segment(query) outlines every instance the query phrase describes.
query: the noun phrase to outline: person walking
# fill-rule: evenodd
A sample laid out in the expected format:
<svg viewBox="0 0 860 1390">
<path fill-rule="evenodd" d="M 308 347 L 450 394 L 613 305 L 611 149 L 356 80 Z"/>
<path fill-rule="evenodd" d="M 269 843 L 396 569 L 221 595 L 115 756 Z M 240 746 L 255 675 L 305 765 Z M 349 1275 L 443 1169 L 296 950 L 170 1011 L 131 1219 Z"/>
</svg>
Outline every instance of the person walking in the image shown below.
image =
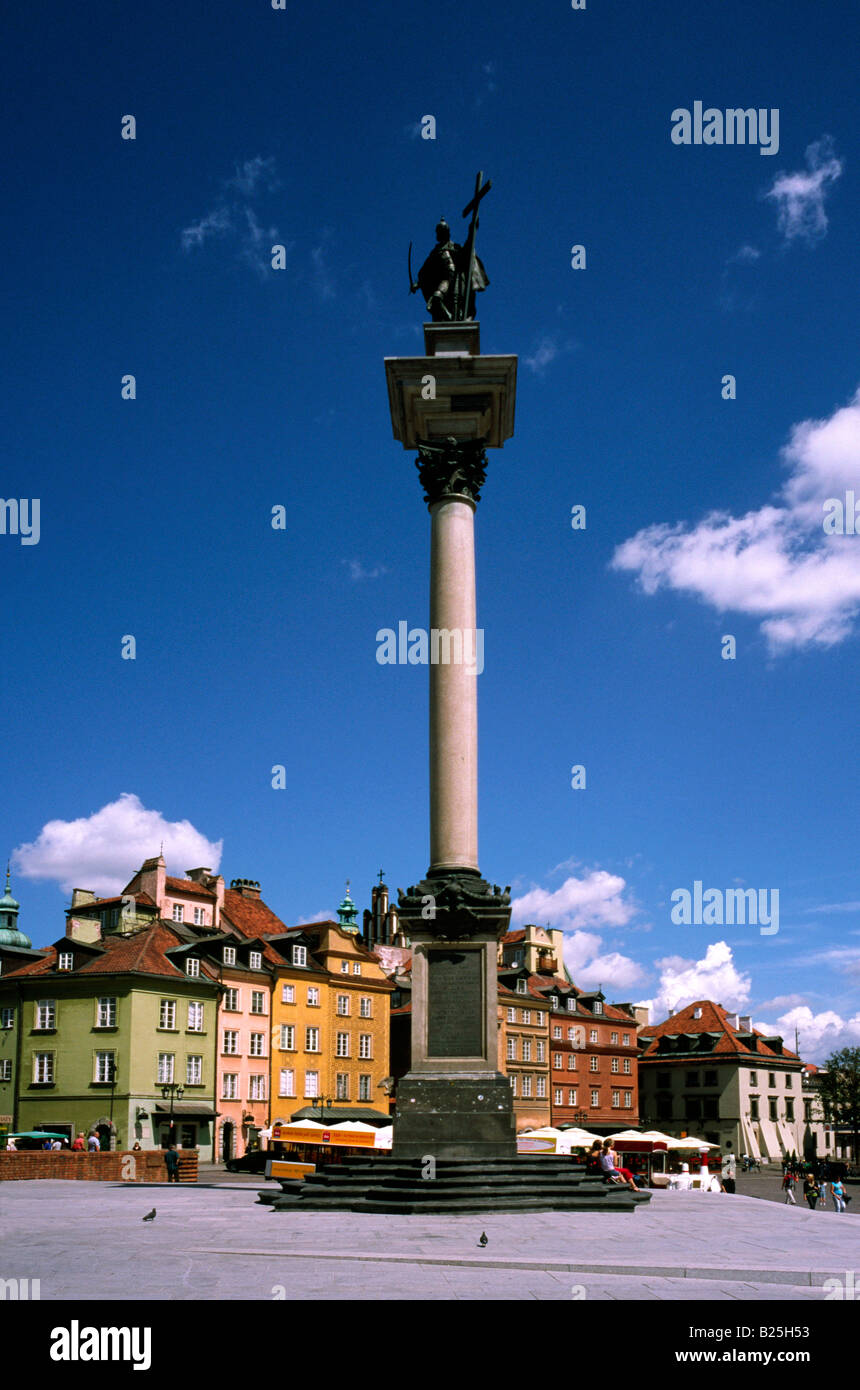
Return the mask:
<svg viewBox="0 0 860 1390">
<path fill-rule="evenodd" d="M 87 1152 L 99 1152 L 101 1147 L 98 1134 L 92 1131 L 88 1136 L 87 1141 Z"/>
<path fill-rule="evenodd" d="M 73 1152 L 81 1152 L 85 1150 L 86 1146 L 85 1135 L 80 1131 L 76 1136 L 71 1147 Z"/>
<path fill-rule="evenodd" d="M 734 1194 L 736 1190 L 736 1159 L 734 1153 L 727 1153 L 722 1163 L 722 1177 L 724 1189 L 727 1193 Z"/>
<path fill-rule="evenodd" d="M 822 1209 L 826 1208 L 827 1193 L 829 1182 L 829 1170 L 827 1166 L 823 1166 L 820 1173 L 819 1182 L 819 1186 L 820 1198 Z"/>
<path fill-rule="evenodd" d="M 793 1190 L 795 1179 L 790 1169 L 787 1169 L 782 1180 L 782 1188 L 785 1194 L 784 1202 L 787 1204 L 796 1205 L 796 1201 Z"/>
<path fill-rule="evenodd" d="M 170 1145 L 165 1152 L 165 1162 L 168 1175 L 167 1179 L 168 1183 L 173 1182 L 179 1183 L 179 1157 L 174 1145 Z"/>
<path fill-rule="evenodd" d="M 841 1178 L 836 1178 L 831 1183 L 831 1193 L 834 1205 L 834 1209 L 837 1213 L 846 1211 L 844 1187 Z"/>
<path fill-rule="evenodd" d="M 813 1173 L 809 1172 L 804 1181 L 804 1194 L 811 1210 L 815 1210 L 818 1201 L 819 1193 L 819 1189 Z"/>
</svg>

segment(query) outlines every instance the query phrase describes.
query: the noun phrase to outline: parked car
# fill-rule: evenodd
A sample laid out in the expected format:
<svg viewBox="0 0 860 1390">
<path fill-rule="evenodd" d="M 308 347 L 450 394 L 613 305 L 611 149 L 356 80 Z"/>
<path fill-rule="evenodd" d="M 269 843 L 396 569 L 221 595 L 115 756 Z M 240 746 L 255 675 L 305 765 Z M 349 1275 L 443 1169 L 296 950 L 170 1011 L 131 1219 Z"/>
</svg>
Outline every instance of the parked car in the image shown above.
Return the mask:
<svg viewBox="0 0 860 1390">
<path fill-rule="evenodd" d="M 252 1173 L 264 1173 L 267 1159 L 271 1155 L 261 1148 L 255 1148 L 247 1151 L 243 1156 L 229 1159 L 225 1164 L 227 1171 L 235 1173 L 245 1172 Z"/>
</svg>

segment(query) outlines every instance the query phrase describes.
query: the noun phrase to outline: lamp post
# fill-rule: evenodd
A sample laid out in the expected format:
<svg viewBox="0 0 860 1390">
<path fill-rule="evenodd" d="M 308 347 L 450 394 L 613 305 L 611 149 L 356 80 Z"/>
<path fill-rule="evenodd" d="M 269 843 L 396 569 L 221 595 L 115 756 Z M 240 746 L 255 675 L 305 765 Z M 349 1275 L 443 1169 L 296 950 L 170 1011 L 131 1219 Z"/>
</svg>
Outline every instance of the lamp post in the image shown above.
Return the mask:
<svg viewBox="0 0 860 1390">
<path fill-rule="evenodd" d="M 320 1107 L 320 1124 L 326 1123 L 324 1117 L 326 1108 L 330 1108 L 333 1103 L 333 1098 L 321 1096 L 312 1099 L 312 1104 L 313 1108 Z"/>
<path fill-rule="evenodd" d="M 114 1130 L 113 1121 L 113 1114 L 116 1080 L 116 1070 L 117 1072 L 115 1057 L 111 1055 L 108 1065 L 108 1077 L 111 1087 L 109 1117 L 109 1124 L 111 1133 L 109 1143 L 113 1141 Z"/>
<path fill-rule="evenodd" d="M 573 1118 L 574 1122 L 580 1127 L 583 1127 L 585 1122 L 588 1118 L 587 1112 L 580 1109 L 574 1113 Z"/>
<path fill-rule="evenodd" d="M 184 1088 L 182 1084 L 170 1082 L 162 1085 L 161 1089 L 163 1100 L 170 1099 L 169 1124 L 168 1146 L 175 1142 L 174 1135 L 174 1099 L 181 1100 L 184 1093 Z"/>
</svg>

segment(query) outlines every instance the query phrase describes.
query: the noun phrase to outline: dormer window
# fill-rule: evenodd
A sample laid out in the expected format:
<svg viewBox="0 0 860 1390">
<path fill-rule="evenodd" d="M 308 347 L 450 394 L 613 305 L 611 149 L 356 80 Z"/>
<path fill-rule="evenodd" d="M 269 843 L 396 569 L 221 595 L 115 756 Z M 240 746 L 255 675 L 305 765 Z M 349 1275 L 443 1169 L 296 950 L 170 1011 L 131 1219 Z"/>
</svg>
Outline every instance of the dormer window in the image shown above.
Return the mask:
<svg viewBox="0 0 860 1390">
<path fill-rule="evenodd" d="M 205 911 L 203 908 L 195 906 L 193 910 L 193 920 L 195 925 L 206 925 L 206 920 Z"/>
<path fill-rule="evenodd" d="M 702 1007 L 696 1007 L 693 1012 L 693 1016 L 694 1020 L 701 1019 L 702 1015 Z"/>
<path fill-rule="evenodd" d="M 200 962 L 198 958 L 190 957 L 186 960 L 186 975 L 190 977 L 195 977 L 199 976 L 200 970 Z"/>
<path fill-rule="evenodd" d="M 349 962 L 342 959 L 340 967 L 341 973 L 348 974 L 349 970 Z"/>
<path fill-rule="evenodd" d="M 223 947 L 223 964 L 226 965 L 231 966 L 235 965 L 236 959 L 236 947 L 228 946 Z"/>
<path fill-rule="evenodd" d="M 184 906 L 179 903 L 174 903 L 172 910 L 172 920 L 181 923 L 184 919 Z"/>
<path fill-rule="evenodd" d="M 593 1012 L 596 1016 L 602 1014 L 603 1010 L 603 1004 L 601 1000 L 598 999 L 594 1001 Z"/>
<path fill-rule="evenodd" d="M 566 1004 L 567 1010 L 571 1012 L 575 1012 L 576 1008 L 576 1001 L 574 997 L 570 996 L 567 999 Z"/>
<path fill-rule="evenodd" d="M 516 981 L 516 992 L 520 994 L 527 994 L 527 981 L 523 978 L 521 978 Z"/>
<path fill-rule="evenodd" d="M 559 1007 L 559 996 L 555 995 L 550 995 L 550 1005 L 553 1010 L 557 1010 Z"/>
<path fill-rule="evenodd" d="M 251 969 L 261 969 L 262 965 L 262 953 L 258 951 L 251 951 L 249 954 L 249 964 Z"/>
<path fill-rule="evenodd" d="M 307 962 L 307 948 L 302 945 L 292 945 L 292 964 L 295 966 L 306 966 Z"/>
<path fill-rule="evenodd" d="M 63 951 L 58 954 L 58 969 L 61 971 L 72 971 L 74 964 L 74 956 L 73 952 Z"/>
</svg>

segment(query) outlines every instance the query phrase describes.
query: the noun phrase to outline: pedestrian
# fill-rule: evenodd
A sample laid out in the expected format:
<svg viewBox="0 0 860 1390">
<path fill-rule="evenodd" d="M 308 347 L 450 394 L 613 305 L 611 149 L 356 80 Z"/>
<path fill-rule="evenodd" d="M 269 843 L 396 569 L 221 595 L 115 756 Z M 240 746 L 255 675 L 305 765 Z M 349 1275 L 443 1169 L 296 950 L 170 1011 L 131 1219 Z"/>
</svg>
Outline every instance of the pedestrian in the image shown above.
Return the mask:
<svg viewBox="0 0 860 1390">
<path fill-rule="evenodd" d="M 793 1190 L 795 1179 L 790 1169 L 786 1170 L 782 1183 L 782 1188 L 785 1194 L 785 1203 L 788 1204 L 796 1205 L 796 1201 Z"/>
<path fill-rule="evenodd" d="M 601 1174 L 602 1141 L 598 1139 L 593 1143 L 589 1152 L 586 1158 L 585 1168 L 588 1175 L 597 1175 Z"/>
<path fill-rule="evenodd" d="M 809 1172 L 804 1181 L 804 1194 L 811 1210 L 815 1210 L 819 1195 L 819 1189 L 813 1173 Z"/>
<path fill-rule="evenodd" d="M 87 1152 L 99 1152 L 101 1147 L 98 1134 L 92 1131 L 88 1136 L 87 1141 Z"/>
<path fill-rule="evenodd" d="M 14 1138 L 7 1138 L 6 1147 L 6 1152 L 17 1152 L 17 1147 Z"/>
<path fill-rule="evenodd" d="M 136 1140 L 132 1147 L 132 1152 L 137 1152 L 141 1151 L 141 1146 L 140 1142 Z"/>
<path fill-rule="evenodd" d="M 837 1213 L 846 1211 L 845 1198 L 845 1191 L 841 1178 L 835 1178 L 831 1183 L 831 1193 L 834 1205 L 834 1209 Z"/>
<path fill-rule="evenodd" d="M 178 1154 L 174 1145 L 170 1145 L 165 1153 L 165 1161 L 168 1175 L 167 1179 L 168 1183 L 173 1182 L 179 1183 L 179 1159 Z"/>
<path fill-rule="evenodd" d="M 638 1191 L 632 1173 L 627 1169 L 621 1169 L 617 1167 L 617 1156 L 612 1147 L 611 1139 L 606 1139 L 603 1144 L 603 1153 L 600 1159 L 600 1164 L 604 1177 L 608 1177 L 614 1180 L 619 1179 L 634 1191 Z"/>
<path fill-rule="evenodd" d="M 86 1147 L 85 1137 L 83 1132 L 79 1132 L 71 1145 L 72 1151 L 79 1152 L 84 1151 Z"/>
</svg>

